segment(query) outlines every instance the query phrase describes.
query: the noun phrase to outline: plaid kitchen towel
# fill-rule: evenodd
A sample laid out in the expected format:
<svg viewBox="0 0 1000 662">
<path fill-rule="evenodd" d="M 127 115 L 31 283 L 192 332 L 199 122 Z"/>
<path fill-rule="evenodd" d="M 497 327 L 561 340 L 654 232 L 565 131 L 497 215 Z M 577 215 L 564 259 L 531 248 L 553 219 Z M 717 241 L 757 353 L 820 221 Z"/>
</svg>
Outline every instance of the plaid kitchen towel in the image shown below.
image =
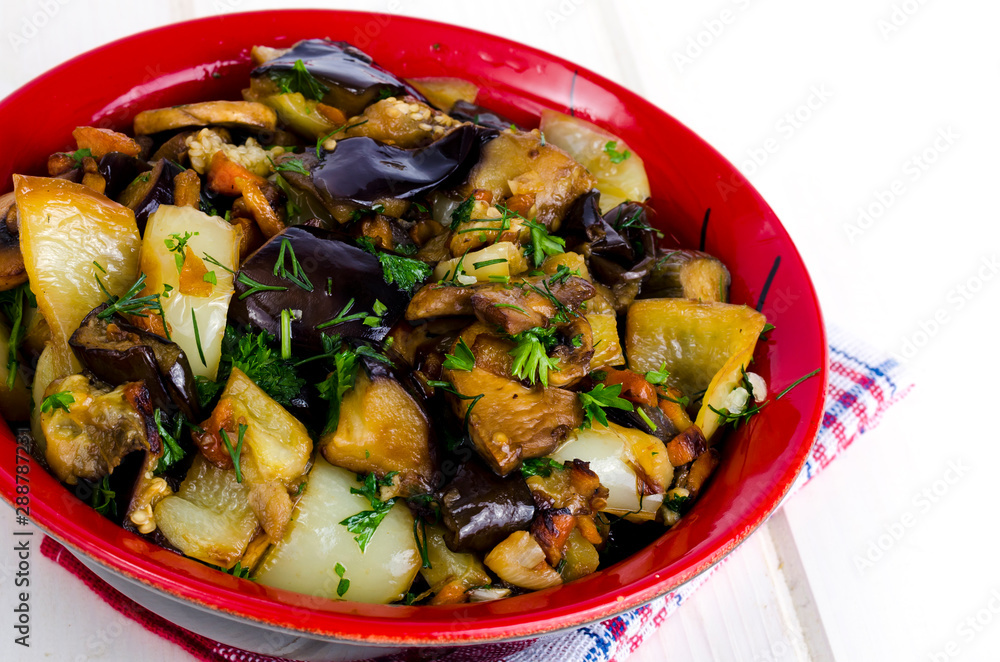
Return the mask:
<svg viewBox="0 0 1000 662">
<path fill-rule="evenodd" d="M 830 373 L 824 415 L 811 455 L 789 496 L 819 473 L 860 435 L 876 426 L 887 409 L 906 394 L 910 385 L 903 380 L 901 366 L 894 360 L 871 349 L 842 331 L 833 328 L 829 330 Z M 532 640 L 461 648 L 413 650 L 381 659 L 385 662 L 433 659 L 444 662 L 527 662 L 540 659 L 588 662 L 623 662 L 667 618 L 693 593 L 713 575 L 718 566 L 666 595 L 632 611 L 571 632 Z M 173 642 L 204 662 L 282 662 L 277 658 L 256 654 L 216 642 L 181 628 L 136 604 L 105 583 L 56 542 L 47 538 L 42 547 L 43 554 L 58 563 L 85 583 L 106 602 L 150 631 Z"/>
</svg>

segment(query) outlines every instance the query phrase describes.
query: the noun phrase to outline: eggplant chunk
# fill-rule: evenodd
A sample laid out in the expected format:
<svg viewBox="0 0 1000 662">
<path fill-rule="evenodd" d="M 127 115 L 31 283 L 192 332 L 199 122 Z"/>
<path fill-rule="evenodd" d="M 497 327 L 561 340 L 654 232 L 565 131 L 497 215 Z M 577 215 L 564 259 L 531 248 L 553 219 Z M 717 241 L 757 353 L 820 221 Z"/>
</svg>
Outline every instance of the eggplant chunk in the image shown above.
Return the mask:
<svg viewBox="0 0 1000 662">
<path fill-rule="evenodd" d="M 108 306 L 102 305 L 90 313 L 70 339 L 69 344 L 77 353 L 86 368 L 104 382 L 115 386 L 126 382 L 143 381 L 149 391 L 153 406 L 171 413 L 180 410 L 190 422 L 198 419 L 200 410 L 194 378 L 187 357 L 177 344 L 129 324 L 117 316 L 102 320 L 100 315 Z"/>
<path fill-rule="evenodd" d="M 229 569 L 240 559 L 258 528 L 258 522 L 250 506 L 246 487 L 237 481 L 234 471 L 219 469 L 199 454 L 195 459 L 177 493 L 159 500 L 153 508 L 155 525 L 171 545 L 186 555 L 208 563 Z"/>
<path fill-rule="evenodd" d="M 674 250 L 668 252 L 665 259 L 659 260 L 642 289 L 641 298 L 685 298 L 705 302 L 727 302 L 731 278 L 728 270 L 722 262 L 709 254 L 693 250 Z"/>
<path fill-rule="evenodd" d="M 435 469 L 428 416 L 420 404 L 399 381 L 386 372 L 368 374 L 362 369 L 356 377 L 354 388 L 345 394 L 340 406 L 339 422 L 336 430 L 324 435 L 320 441 L 322 454 L 330 463 L 358 473 L 374 472 L 381 477 L 392 471 L 399 472 L 401 484 L 407 494 L 424 493 L 431 489 Z"/>
<path fill-rule="evenodd" d="M 422 96 L 413 88 L 375 63 L 370 56 L 359 49 L 345 42 L 337 42 L 321 39 L 307 39 L 299 42 L 291 49 L 266 61 L 251 72 L 253 78 L 268 78 L 281 80 L 283 76 L 292 75 L 298 61 L 302 62 L 307 72 L 318 80 L 314 98 L 326 104 L 340 109 L 348 116 L 356 114 L 383 95 L 400 95 L 407 92 L 422 100 Z M 278 82 L 276 89 L 282 91 Z"/>
<path fill-rule="evenodd" d="M 567 211 L 576 198 L 594 188 L 596 181 L 592 175 L 564 151 L 550 143 L 543 143 L 540 132 L 513 132 L 506 129 L 482 148 L 482 158 L 470 174 L 469 181 L 463 192 L 470 193 L 474 189 L 484 189 L 492 192 L 494 202 L 529 192 L 535 195 L 536 221 L 553 231 L 558 229 Z"/>
<path fill-rule="evenodd" d="M 500 132 L 508 130 L 511 126 L 515 126 L 514 122 L 490 109 L 465 100 L 460 99 L 454 102 L 449 112 L 450 116 L 460 121 L 466 121 Z"/>
<path fill-rule="evenodd" d="M 243 263 L 237 278 L 236 293 L 229 310 L 230 320 L 279 336 L 281 332 L 281 313 L 288 309 L 302 312 L 291 323 L 292 345 L 310 353 L 322 352 L 322 335 L 326 333 L 372 341 L 381 341 L 404 313 L 409 297 L 407 293 L 385 282 L 381 263 L 377 257 L 323 230 L 306 227 L 290 227 L 274 237 Z M 292 273 L 294 259 L 299 262 L 312 290 L 281 276 L 280 265 L 276 266 L 283 252 L 286 273 Z M 254 282 L 275 289 L 259 291 Z M 357 313 L 373 318 L 366 325 Z M 375 307 L 387 309 L 381 316 L 375 314 Z"/>
<path fill-rule="evenodd" d="M 600 484 L 609 490 L 603 511 L 638 521 L 653 519 L 673 478 L 673 468 L 669 461 L 667 451 L 662 441 L 639 430 L 610 423 L 607 428 L 596 423 L 592 429 L 576 430 L 567 442 L 550 456 L 559 461 L 581 460 L 589 463 L 589 467 L 600 479 Z"/>
<path fill-rule="evenodd" d="M 140 112 L 133 120 L 134 130 L 137 135 L 146 135 L 181 128 L 217 125 L 255 130 L 273 131 L 276 127 L 277 117 L 274 111 L 263 104 L 250 101 L 209 101 Z"/>
<path fill-rule="evenodd" d="M 141 174 L 152 169 L 147 162 L 133 156 L 119 152 L 110 152 L 101 158 L 98 164 L 98 170 L 106 183 L 104 194 L 111 199 L 115 199 Z"/>
<path fill-rule="evenodd" d="M 59 393 L 62 402 L 68 402 L 67 408 L 55 407 L 41 413 L 40 423 L 46 442 L 46 459 L 54 474 L 64 482 L 75 485 L 78 478 L 98 480 L 111 473 L 127 454 L 139 449 L 159 453 L 161 442 L 155 426 L 149 394 L 144 385 L 138 381 L 124 384 L 113 390 L 92 383 L 86 376 L 78 374 L 53 381 L 44 391 L 46 398 Z"/>
<path fill-rule="evenodd" d="M 341 599 L 372 603 L 388 603 L 401 599 L 412 583 L 421 565 L 421 559 L 414 535 L 414 519 L 403 503 L 393 505 L 379 524 L 362 552 L 354 535 L 341 522 L 371 508 L 370 500 L 350 491 L 359 486 L 355 474 L 330 464 L 320 457 L 315 462 L 284 539 L 269 552 L 255 572 L 254 579 L 260 584 L 330 599 Z"/>
<path fill-rule="evenodd" d="M 453 552 L 486 552 L 515 531 L 527 529 L 535 515 L 535 507 L 531 493 L 520 473 L 501 478 L 474 459 L 460 466 L 456 475 L 442 490 L 440 501 L 442 521 L 446 528 L 445 541 Z"/>
<path fill-rule="evenodd" d="M 367 137 L 348 138 L 338 141 L 334 151 L 324 153 L 312 175 L 313 180 L 320 191 L 333 199 L 369 206 L 381 199 L 410 199 L 463 176 L 472 166 L 478 156 L 477 131 L 472 125 L 461 125 L 433 143 L 421 148 L 407 149 L 384 144 Z"/>
<path fill-rule="evenodd" d="M 576 428 L 582 423 L 583 413 L 576 394 L 559 388 L 538 386 L 527 388 L 517 381 L 495 375 L 479 367 L 474 367 L 472 371 L 456 370 L 444 370 L 443 378 L 450 381 L 458 392 L 469 399 L 465 400 L 449 395 L 453 410 L 458 417 L 466 416 L 471 398 L 478 398 L 468 414 L 469 433 L 478 452 L 496 472 L 504 476 L 517 469 L 523 459 L 539 457 L 549 454 Z"/>
</svg>

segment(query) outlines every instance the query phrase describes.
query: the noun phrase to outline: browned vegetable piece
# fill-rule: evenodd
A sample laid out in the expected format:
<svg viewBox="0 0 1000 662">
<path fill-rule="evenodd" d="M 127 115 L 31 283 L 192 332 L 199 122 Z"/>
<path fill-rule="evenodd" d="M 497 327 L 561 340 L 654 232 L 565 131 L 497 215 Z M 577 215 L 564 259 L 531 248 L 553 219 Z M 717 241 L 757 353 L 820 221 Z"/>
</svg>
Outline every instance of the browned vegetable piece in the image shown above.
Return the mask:
<svg viewBox="0 0 1000 662">
<path fill-rule="evenodd" d="M 440 501 L 441 520 L 445 527 L 443 535 L 449 549 L 455 552 L 485 552 L 506 538 L 512 532 L 529 528 L 536 511 L 532 495 L 521 475 L 516 473 L 506 477 L 497 476 L 474 457 L 459 467 L 454 478 L 442 489 Z"/>
<path fill-rule="evenodd" d="M 566 543 L 570 534 L 576 527 L 576 518 L 568 513 L 555 510 L 547 510 L 539 513 L 532 523 L 531 534 L 545 553 L 547 562 L 551 566 L 555 566 L 562 560 Z"/>
<path fill-rule="evenodd" d="M 265 185 L 266 180 L 250 171 L 238 163 L 230 159 L 220 150 L 213 155 L 207 174 L 207 180 L 208 188 L 217 193 L 230 196 L 236 196 L 243 195 L 237 181 L 243 179 L 260 187 Z"/>
<path fill-rule="evenodd" d="M 509 340 L 489 333 L 485 326 L 480 323 L 470 327 L 470 331 L 463 334 L 463 338 L 474 337 L 470 345 L 471 350 L 475 358 L 475 365 L 495 375 L 509 379 L 514 379 L 511 371 L 513 359 L 509 352 L 514 349 L 515 344 Z M 469 340 L 465 341 L 469 344 Z"/>
<path fill-rule="evenodd" d="M 69 172 L 74 169 L 79 167 L 79 162 L 73 158 L 69 153 L 60 152 L 56 152 L 49 157 L 47 163 L 47 172 L 50 177 L 57 177 Z"/>
<path fill-rule="evenodd" d="M 688 490 L 692 499 L 696 498 L 703 486 L 720 462 L 721 456 L 718 450 L 714 448 L 710 448 L 695 459 L 690 468 L 686 476 L 683 480 L 679 480 L 676 487 L 683 488 Z"/>
<path fill-rule="evenodd" d="M 236 176 L 235 181 L 235 186 L 242 193 L 244 202 L 252 214 L 263 235 L 268 239 L 280 233 L 286 226 L 271 206 L 261 189 L 261 185 L 266 185 L 266 181 L 262 184 L 242 176 Z M 212 158 L 214 163 L 221 152 Z"/>
<path fill-rule="evenodd" d="M 594 188 L 597 180 L 565 152 L 551 144 L 543 144 L 539 131 L 514 132 L 507 130 L 483 147 L 480 161 L 472 170 L 465 192 L 466 196 L 474 189 L 484 189 L 492 191 L 494 202 L 516 195 L 535 194 L 536 215 L 535 220 L 556 231 L 570 206 L 576 198 Z"/>
<path fill-rule="evenodd" d="M 274 111 L 263 104 L 251 101 L 210 101 L 141 112 L 134 118 L 134 130 L 137 135 L 152 134 L 173 129 L 214 125 L 271 131 L 275 129 L 277 117 Z"/>
<path fill-rule="evenodd" d="M 406 494 L 426 493 L 433 487 L 434 457 L 429 419 L 421 404 L 389 372 L 376 367 L 371 377 L 362 369 L 357 375 L 354 388 L 345 394 L 340 406 L 338 428 L 323 435 L 320 440 L 321 453 L 330 463 L 358 473 L 374 472 L 381 477 L 392 471 L 399 472 L 401 486 Z"/>
<path fill-rule="evenodd" d="M 607 505 L 608 490 L 601 485 L 598 475 L 589 469 L 589 464 L 580 460 L 573 460 L 558 468 L 549 468 L 547 476 L 541 473 L 529 477 L 526 481 L 539 512 L 532 524 L 532 533 L 546 554 L 549 564 L 555 566 L 562 560 L 569 536 L 575 528 L 579 528 L 584 538 L 593 544 L 600 545 L 605 541 L 593 517 Z"/>
<path fill-rule="evenodd" d="M 163 498 L 173 495 L 173 491 L 165 479 L 154 475 L 156 469 L 162 456 L 162 452 L 153 454 L 147 450 L 143 464 L 138 473 L 122 525 L 127 530 L 144 535 L 149 534 L 156 530 L 156 526 L 153 508 Z"/>
<path fill-rule="evenodd" d="M 678 431 L 683 432 L 693 425 L 693 423 L 688 415 L 683 403 L 683 395 L 679 389 L 672 387 L 663 388 L 662 386 L 657 388 L 658 401 L 658 405 L 660 409 L 666 417 L 674 426 Z"/>
<path fill-rule="evenodd" d="M 665 258 L 657 260 L 648 280 L 643 286 L 641 294 L 642 298 L 685 298 L 705 302 L 727 302 L 731 279 L 728 269 L 720 260 L 704 252 L 692 250 L 674 250 L 667 253 Z"/>
<path fill-rule="evenodd" d="M 83 172 L 82 184 L 102 195 L 105 193 L 106 183 L 105 179 L 98 170 L 98 165 L 95 159 L 91 157 L 85 157 L 82 162 Z"/>
<path fill-rule="evenodd" d="M 531 534 L 525 531 L 516 531 L 491 551 L 484 560 L 485 565 L 506 583 L 532 590 L 539 590 L 562 584 L 562 578 L 546 561 L 545 552 Z"/>
<path fill-rule="evenodd" d="M 558 332 L 565 341 L 560 343 L 549 353 L 552 358 L 559 359 L 558 371 L 550 372 L 548 377 L 549 385 L 557 387 L 569 387 L 587 375 L 590 371 L 591 360 L 594 355 L 594 340 L 591 326 L 586 316 L 571 316 L 567 323 L 559 325 Z"/>
<path fill-rule="evenodd" d="M 574 277 L 557 281 L 533 277 L 507 284 L 484 283 L 460 287 L 448 285 L 430 284 L 424 286 L 416 293 L 407 308 L 406 317 L 410 321 L 432 317 L 477 314 L 484 323 L 503 326 L 506 333 L 517 333 L 507 329 L 518 329 L 524 330 L 541 325 L 535 322 L 541 318 L 550 318 L 558 312 L 552 299 L 533 288 L 546 292 L 546 284 L 553 297 L 562 305 L 574 309 L 594 295 L 594 287 L 582 278 Z M 496 305 L 497 303 L 517 306 L 523 309 L 528 316 L 515 309 Z M 477 308 L 475 300 L 480 302 Z"/>
<path fill-rule="evenodd" d="M 16 226 L 11 228 L 8 220 L 13 210 L 16 210 L 15 201 L 15 194 L 12 192 L 0 197 L 0 292 L 12 289 L 27 281 L 28 277 L 20 247 Z"/>
<path fill-rule="evenodd" d="M 251 217 L 245 216 L 236 216 L 231 219 L 232 225 L 238 226 L 240 230 L 240 243 L 239 258 L 241 263 L 258 248 L 264 244 L 266 240 L 255 220 Z"/>
<path fill-rule="evenodd" d="M 478 92 L 478 86 L 471 82 L 460 78 L 444 77 L 424 77 L 406 79 L 406 81 L 425 97 L 433 106 L 447 113 L 457 101 L 463 101 L 470 104 L 475 102 Z"/>
<path fill-rule="evenodd" d="M 84 375 L 78 374 L 55 380 L 45 390 L 45 398 L 61 392 L 65 401 L 72 397 L 66 408 L 54 407 L 41 413 L 40 423 L 46 442 L 45 454 L 51 470 L 62 481 L 74 485 L 79 478 L 98 480 L 112 472 L 127 454 L 137 450 L 160 453 L 161 442 L 153 420 L 153 410 L 148 391 L 142 382 L 130 382 L 111 390 L 99 384 L 94 384 Z"/>
<path fill-rule="evenodd" d="M 185 131 L 178 133 L 162 144 L 152 156 L 150 160 L 154 162 L 165 159 L 182 164 L 187 157 L 189 148 L 188 142 L 188 138 L 195 135 L 195 131 Z M 219 131 L 224 131 L 224 129 L 219 129 Z"/>
<path fill-rule="evenodd" d="M 188 169 L 183 172 L 176 175 L 173 182 L 174 190 L 174 206 L 187 206 L 195 208 L 199 208 L 201 195 L 201 181 L 196 171 Z"/>
<path fill-rule="evenodd" d="M 139 156 L 142 150 L 141 146 L 133 139 L 126 135 L 109 129 L 89 126 L 75 128 L 72 135 L 76 141 L 78 149 L 89 149 L 92 157 L 98 160 L 110 152 L 118 152 L 135 157 Z"/>
<path fill-rule="evenodd" d="M 678 434 L 666 444 L 669 461 L 675 468 L 691 462 L 705 452 L 708 446 L 704 436 L 697 426 L 692 424 L 686 429 Z"/>
<path fill-rule="evenodd" d="M 390 97 L 369 105 L 362 114 L 348 120 L 349 127 L 344 133 L 344 137 L 366 136 L 383 143 L 405 148 L 413 148 L 423 146 L 443 136 L 451 128 L 460 123 L 413 97 L 408 96 L 402 98 Z"/>
<path fill-rule="evenodd" d="M 518 467 L 523 459 L 543 456 L 553 451 L 583 421 L 583 413 L 576 394 L 559 388 L 525 387 L 516 381 L 497 376 L 481 368 L 475 367 L 470 371 L 444 369 L 443 375 L 464 397 L 478 398 L 468 415 L 469 435 L 480 454 L 500 475 L 506 475 Z M 453 410 L 457 416 L 464 418 L 471 402 L 449 395 Z"/>
</svg>

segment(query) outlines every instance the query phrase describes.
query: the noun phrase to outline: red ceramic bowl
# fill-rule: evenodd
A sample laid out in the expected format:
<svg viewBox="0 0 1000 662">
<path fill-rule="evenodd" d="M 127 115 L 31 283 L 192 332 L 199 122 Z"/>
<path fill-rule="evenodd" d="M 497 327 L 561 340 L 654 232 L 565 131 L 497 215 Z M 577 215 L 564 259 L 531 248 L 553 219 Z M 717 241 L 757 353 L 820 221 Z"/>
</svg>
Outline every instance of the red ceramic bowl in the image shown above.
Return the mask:
<svg viewBox="0 0 1000 662">
<path fill-rule="evenodd" d="M 413 646 L 461 645 L 532 637 L 602 619 L 646 603 L 703 572 L 739 545 L 779 504 L 805 462 L 821 417 L 826 380 L 826 343 L 817 297 L 796 248 L 768 205 L 723 157 L 676 120 L 629 90 L 560 58 L 493 36 L 460 27 L 395 16 L 333 11 L 270 11 L 202 19 L 151 30 L 93 50 L 42 75 L 0 103 L 0 126 L 27 128 L 7 133 L 0 181 L 9 182 L 11 173 L 42 174 L 50 152 L 72 149 L 71 132 L 78 124 L 126 128 L 139 110 L 219 98 L 239 98 L 250 72 L 249 49 L 253 44 L 289 45 L 302 38 L 323 37 L 354 42 L 393 72 L 405 76 L 456 76 L 474 80 L 481 86 L 479 102 L 532 127 L 543 107 L 575 113 L 619 135 L 645 160 L 658 226 L 685 246 L 702 246 L 725 261 L 733 276 L 732 300 L 760 307 L 776 327 L 759 347 L 754 366 L 776 391 L 818 367 L 822 372 L 767 408 L 723 443 L 723 460 L 706 491 L 687 516 L 654 543 L 612 567 L 560 587 L 500 601 L 442 607 L 385 606 L 321 600 L 239 580 L 162 549 L 106 521 L 38 466 L 31 467 L 31 519 L 131 597 L 190 629 L 255 651 L 306 658 L 335 656 L 342 659 Z M 0 422 L 0 490 L 9 504 L 15 497 L 13 437 Z M 702 223 L 707 208 L 712 208 L 708 226 Z"/>
</svg>

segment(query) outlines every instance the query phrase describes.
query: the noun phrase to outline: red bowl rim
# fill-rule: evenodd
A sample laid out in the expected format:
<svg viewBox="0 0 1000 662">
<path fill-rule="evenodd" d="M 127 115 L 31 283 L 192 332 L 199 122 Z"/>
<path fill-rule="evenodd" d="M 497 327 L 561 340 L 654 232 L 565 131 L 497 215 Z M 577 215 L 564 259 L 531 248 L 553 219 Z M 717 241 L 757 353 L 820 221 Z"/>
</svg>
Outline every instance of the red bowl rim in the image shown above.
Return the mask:
<svg viewBox="0 0 1000 662">
<path fill-rule="evenodd" d="M 79 555 L 130 581 L 207 610 L 256 623 L 265 628 L 333 640 L 387 646 L 442 645 L 469 644 L 521 639 L 578 627 L 620 614 L 664 595 L 714 566 L 753 533 L 779 506 L 799 474 L 809 454 L 822 417 L 828 374 L 826 336 L 816 292 L 796 247 L 776 217 L 776 233 L 786 241 L 792 257 L 802 265 L 805 292 L 815 310 L 817 336 L 822 345 L 819 395 L 808 413 L 809 423 L 784 474 L 775 482 L 752 516 L 741 522 L 734 535 L 689 561 L 684 570 L 668 577 L 650 575 L 628 586 L 628 593 L 615 596 L 596 596 L 589 600 L 534 612 L 506 614 L 504 618 L 482 618 L 459 630 L 437 630 L 447 619 L 426 620 L 414 611 L 447 613 L 448 607 L 407 608 L 406 620 L 360 613 L 319 611 L 300 605 L 277 603 L 270 599 L 238 591 L 238 583 L 221 587 L 218 572 L 204 578 L 182 573 L 110 543 L 89 526 L 90 521 L 70 519 L 46 501 L 32 501 L 31 520 L 43 530 Z M 571 69 L 627 103 L 644 105 L 668 117 L 666 112 L 611 80 L 547 52 L 487 33 L 420 18 L 392 15 L 393 20 L 405 21 L 422 30 L 459 30 L 478 40 L 502 45 Z M 30 92 L 36 84 L 102 51 L 138 43 L 162 31 L 199 26 L 221 20 L 217 15 L 154 28 L 104 44 L 53 68 L 19 88 L 0 103 L 0 114 L 11 101 Z M 270 10 L 227 15 L 242 18 L 307 15 L 337 16 L 355 20 L 373 19 L 386 14 L 331 10 Z M 0 465 L 0 494 L 14 508 L 15 465 Z M 723 163 L 729 164 L 715 149 L 696 136 L 701 145 Z M 34 463 L 48 489 L 46 478 L 61 490 L 61 485 Z M 748 183 L 746 189 L 764 209 L 771 210 Z M 5 423 L 0 418 L 0 438 L 13 439 Z"/>
</svg>

